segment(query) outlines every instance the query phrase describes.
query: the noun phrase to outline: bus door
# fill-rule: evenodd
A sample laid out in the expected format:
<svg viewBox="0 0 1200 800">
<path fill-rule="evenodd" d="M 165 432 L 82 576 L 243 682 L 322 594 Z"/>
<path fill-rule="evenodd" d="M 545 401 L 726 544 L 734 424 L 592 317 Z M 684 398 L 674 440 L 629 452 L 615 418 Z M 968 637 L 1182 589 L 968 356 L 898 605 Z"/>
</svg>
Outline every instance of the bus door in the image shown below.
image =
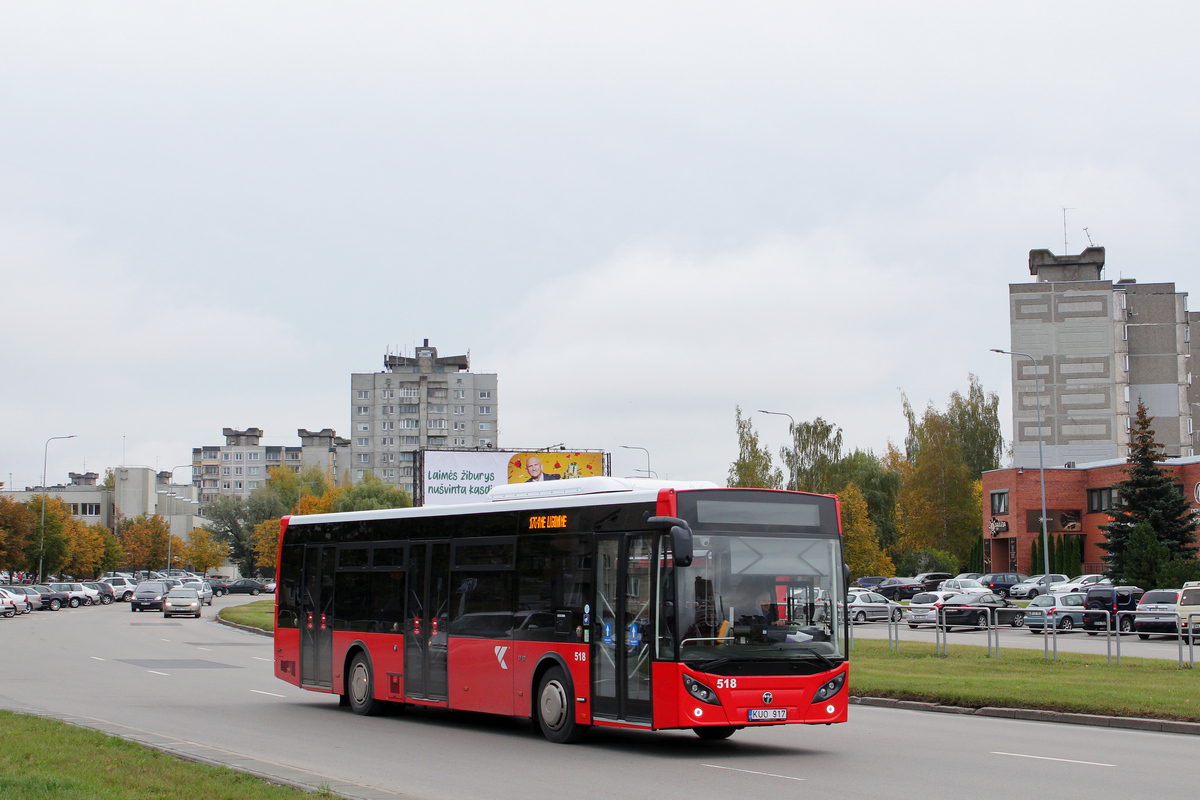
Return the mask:
<svg viewBox="0 0 1200 800">
<path fill-rule="evenodd" d="M 592 630 L 593 651 L 593 713 L 597 718 L 650 723 L 652 714 L 651 695 L 651 654 L 654 638 L 651 576 L 652 572 L 653 538 L 651 534 L 596 536 L 595 623 Z"/>
<path fill-rule="evenodd" d="M 447 628 L 449 619 L 449 578 L 450 542 L 413 542 L 409 549 L 409 572 L 405 632 L 404 683 L 405 695 L 414 699 L 448 700 L 447 656 L 448 648 Z"/>
<path fill-rule="evenodd" d="M 313 686 L 332 688 L 332 649 L 334 582 L 336 563 L 336 547 L 331 545 L 310 545 L 305 547 L 304 562 L 301 576 L 300 597 L 300 681 L 302 686 Z"/>
</svg>

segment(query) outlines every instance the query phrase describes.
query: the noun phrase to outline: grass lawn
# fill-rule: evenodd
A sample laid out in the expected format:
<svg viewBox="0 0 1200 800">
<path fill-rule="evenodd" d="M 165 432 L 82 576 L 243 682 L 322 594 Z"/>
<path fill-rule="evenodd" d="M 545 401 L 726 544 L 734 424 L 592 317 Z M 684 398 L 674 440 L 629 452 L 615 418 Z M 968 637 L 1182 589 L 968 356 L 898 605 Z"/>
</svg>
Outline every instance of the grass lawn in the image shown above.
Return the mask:
<svg viewBox="0 0 1200 800">
<path fill-rule="evenodd" d="M 280 786 L 232 770 L 187 762 L 134 743 L 49 719 L 0 711 L 0 797 L 16 800 L 212 800 L 312 800 L 313 794 Z M 337 797 L 327 791 L 315 796 Z"/>
<path fill-rule="evenodd" d="M 271 598 L 252 602 L 247 604 L 225 608 L 220 611 L 218 617 L 239 624 L 257 628 L 267 631 L 274 631 L 274 616 L 275 600 Z"/>
<path fill-rule="evenodd" d="M 988 658 L 986 647 L 950 644 L 949 658 L 936 657 L 932 644 L 902 643 L 899 653 L 888 651 L 886 641 L 858 639 L 851 657 L 850 684 L 851 694 L 933 702 L 970 707 L 993 706 L 1029 708 L 1071 712 L 1200 721 L 1200 670 L 1178 668 L 1176 661 L 1122 657 L 1121 665 L 1108 666 L 1105 656 L 1060 652 L 1057 662 L 1045 661 L 1041 650 L 1004 649 L 998 658 Z"/>
</svg>

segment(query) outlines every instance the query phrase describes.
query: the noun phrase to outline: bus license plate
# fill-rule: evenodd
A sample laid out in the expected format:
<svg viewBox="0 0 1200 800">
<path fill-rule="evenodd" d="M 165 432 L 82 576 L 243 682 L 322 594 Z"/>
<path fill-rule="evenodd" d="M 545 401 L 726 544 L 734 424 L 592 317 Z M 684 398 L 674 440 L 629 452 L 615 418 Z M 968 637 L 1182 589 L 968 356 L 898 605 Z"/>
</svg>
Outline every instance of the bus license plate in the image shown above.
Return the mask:
<svg viewBox="0 0 1200 800">
<path fill-rule="evenodd" d="M 786 721 L 787 717 L 787 709 L 749 709 L 749 721 Z"/>
</svg>

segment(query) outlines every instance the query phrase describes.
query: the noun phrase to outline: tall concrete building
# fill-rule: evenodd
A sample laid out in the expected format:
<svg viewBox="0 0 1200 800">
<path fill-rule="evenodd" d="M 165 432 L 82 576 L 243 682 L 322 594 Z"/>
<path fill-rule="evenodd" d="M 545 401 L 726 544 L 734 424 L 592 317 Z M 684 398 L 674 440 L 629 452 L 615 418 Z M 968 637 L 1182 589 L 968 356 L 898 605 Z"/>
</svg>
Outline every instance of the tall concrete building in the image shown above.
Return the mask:
<svg viewBox="0 0 1200 800">
<path fill-rule="evenodd" d="M 471 373 L 468 355 L 440 357 L 427 338 L 423 346 L 415 348 L 415 356 L 385 355 L 383 372 L 352 374 L 350 397 L 352 429 L 351 459 L 352 481 L 356 482 L 369 472 L 413 495 L 416 451 L 426 448 L 464 449 L 489 449 L 497 447 L 498 422 L 496 373 Z"/>
<path fill-rule="evenodd" d="M 1175 283 L 1139 283 L 1134 279 L 1104 280 L 1105 249 L 1091 246 L 1078 255 L 1055 256 L 1049 250 L 1030 250 L 1029 269 L 1036 282 L 1010 285 L 1011 350 L 1034 356 L 1036 364 L 1022 357 L 1012 357 L 1014 464 L 1017 468 L 1038 466 L 1037 377 L 1040 381 L 1046 466 L 1124 458 L 1128 451 L 1130 423 L 1140 399 L 1154 418 L 1155 435 L 1170 457 L 1193 456 L 1197 445 L 1193 412 L 1200 412 L 1200 387 L 1193 380 L 1200 328 L 1200 314 L 1186 311 L 1187 293 L 1176 291 Z"/>
<path fill-rule="evenodd" d="M 193 485 L 199 489 L 201 502 L 208 502 L 220 496 L 235 496 L 248 497 L 254 490 L 262 488 L 269 476 L 268 469 L 272 467 L 284 467 L 298 473 L 312 465 L 332 475 L 335 483 L 339 484 L 350 465 L 349 441 L 336 435 L 333 429 L 327 428 L 314 432 L 303 429 L 296 430 L 301 442 L 300 446 L 261 445 L 262 429 L 250 428 L 243 430 L 226 428 L 222 430 L 226 440 L 225 445 L 213 445 L 193 448 Z"/>
</svg>

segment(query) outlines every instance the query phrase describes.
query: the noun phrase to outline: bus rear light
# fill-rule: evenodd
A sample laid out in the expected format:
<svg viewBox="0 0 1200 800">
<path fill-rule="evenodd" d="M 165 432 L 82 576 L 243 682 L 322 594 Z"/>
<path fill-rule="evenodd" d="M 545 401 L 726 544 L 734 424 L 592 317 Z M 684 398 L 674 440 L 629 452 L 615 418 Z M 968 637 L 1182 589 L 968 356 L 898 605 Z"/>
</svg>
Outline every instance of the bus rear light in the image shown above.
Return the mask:
<svg viewBox="0 0 1200 800">
<path fill-rule="evenodd" d="M 320 622 L 320 630 L 327 630 L 326 614 L 322 612 Z"/>
</svg>

